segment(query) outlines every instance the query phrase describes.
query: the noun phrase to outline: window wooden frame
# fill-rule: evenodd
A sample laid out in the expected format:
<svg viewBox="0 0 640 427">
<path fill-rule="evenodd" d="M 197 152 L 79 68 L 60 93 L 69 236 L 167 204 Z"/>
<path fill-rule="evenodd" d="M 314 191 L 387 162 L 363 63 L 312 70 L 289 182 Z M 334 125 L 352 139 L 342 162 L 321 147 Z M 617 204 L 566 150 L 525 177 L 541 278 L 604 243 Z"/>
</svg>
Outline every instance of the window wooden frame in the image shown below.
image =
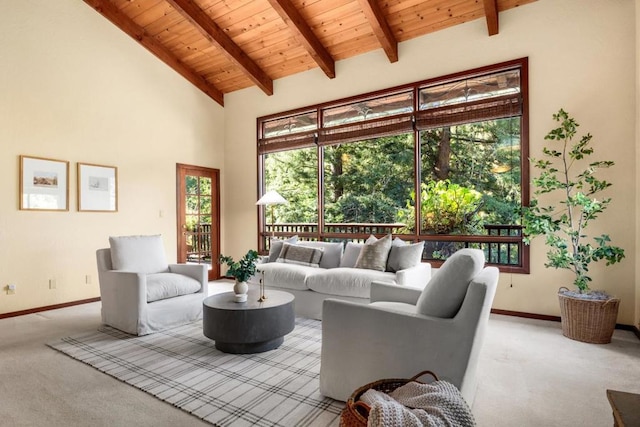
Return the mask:
<svg viewBox="0 0 640 427">
<path fill-rule="evenodd" d="M 460 110 L 466 106 L 476 109 L 474 117 L 483 116 L 485 120 L 506 117 L 504 110 L 517 106 L 521 119 L 520 157 L 521 181 L 521 206 L 528 206 L 530 198 L 529 183 L 529 118 L 528 57 L 517 59 L 386 89 L 257 118 L 258 160 L 258 198 L 265 192 L 264 171 L 264 155 L 280 151 L 317 146 L 318 153 L 318 229 L 303 237 L 320 240 L 339 237 L 361 238 L 362 236 L 341 234 L 337 236 L 324 231 L 324 214 L 323 146 L 338 143 L 346 143 L 376 137 L 414 131 L 415 155 L 414 173 L 416 190 L 420 188 L 420 168 L 419 133 L 421 129 L 453 123 L 460 123 Z M 448 120 L 435 120 L 429 125 L 423 120 L 434 111 L 419 110 L 419 91 L 425 87 L 503 72 L 517 69 L 520 74 L 520 92 L 517 96 L 509 95 L 499 96 L 480 101 L 443 107 L 439 109 L 453 111 Z M 323 110 L 370 100 L 408 91 L 413 91 L 413 111 L 329 127 L 323 127 Z M 309 130 L 268 138 L 263 137 L 263 123 L 269 121 L 307 113 L 317 111 L 317 126 L 315 130 Z M 439 240 L 480 244 L 494 241 L 496 237 L 481 235 L 459 235 L 437 236 L 420 234 L 418 225 L 420 201 L 416 200 L 416 235 L 401 235 L 405 239 L 417 241 Z M 520 257 L 519 265 L 499 265 L 501 271 L 515 273 L 529 273 L 529 247 L 523 244 L 520 236 L 505 236 L 499 238 L 500 242 L 517 244 Z M 258 247 L 261 252 L 266 251 L 266 234 L 264 213 L 259 208 L 258 232 L 259 238 Z M 287 236 L 286 231 L 276 235 Z"/>
</svg>

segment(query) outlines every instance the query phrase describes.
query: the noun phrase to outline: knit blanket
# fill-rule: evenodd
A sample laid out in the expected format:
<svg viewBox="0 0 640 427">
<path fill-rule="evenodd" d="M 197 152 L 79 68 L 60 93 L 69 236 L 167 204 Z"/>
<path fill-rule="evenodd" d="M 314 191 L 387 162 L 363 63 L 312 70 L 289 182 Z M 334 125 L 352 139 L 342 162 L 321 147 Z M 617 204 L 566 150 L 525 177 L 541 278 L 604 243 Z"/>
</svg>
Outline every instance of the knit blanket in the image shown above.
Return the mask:
<svg viewBox="0 0 640 427">
<path fill-rule="evenodd" d="M 411 381 L 388 394 L 372 389 L 367 390 L 359 399 L 371 407 L 368 419 L 368 427 L 390 427 L 394 426 L 421 427 L 439 427 L 448 426 L 471 427 L 476 425 L 472 412 L 457 388 L 453 385 L 445 381 L 438 381 L 428 384 L 424 384 Z"/>
</svg>

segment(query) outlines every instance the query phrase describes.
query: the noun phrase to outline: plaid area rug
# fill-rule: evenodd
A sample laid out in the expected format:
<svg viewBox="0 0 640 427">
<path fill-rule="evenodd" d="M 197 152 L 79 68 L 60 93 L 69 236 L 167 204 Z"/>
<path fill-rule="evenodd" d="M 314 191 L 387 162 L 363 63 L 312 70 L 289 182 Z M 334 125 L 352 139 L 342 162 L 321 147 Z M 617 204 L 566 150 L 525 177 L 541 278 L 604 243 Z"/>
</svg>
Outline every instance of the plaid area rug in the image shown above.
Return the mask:
<svg viewBox="0 0 640 427">
<path fill-rule="evenodd" d="M 201 321 L 143 337 L 132 336 L 106 326 L 94 332 L 74 337 L 68 337 L 47 345 L 53 348 L 215 425 L 226 426 L 337 426 L 344 403 L 319 395 L 319 382 L 321 331 L 321 322 L 307 319 L 296 319 L 296 326 L 278 349 L 262 353 L 239 355 L 223 353 L 216 349 L 213 341 L 203 336 Z"/>
</svg>

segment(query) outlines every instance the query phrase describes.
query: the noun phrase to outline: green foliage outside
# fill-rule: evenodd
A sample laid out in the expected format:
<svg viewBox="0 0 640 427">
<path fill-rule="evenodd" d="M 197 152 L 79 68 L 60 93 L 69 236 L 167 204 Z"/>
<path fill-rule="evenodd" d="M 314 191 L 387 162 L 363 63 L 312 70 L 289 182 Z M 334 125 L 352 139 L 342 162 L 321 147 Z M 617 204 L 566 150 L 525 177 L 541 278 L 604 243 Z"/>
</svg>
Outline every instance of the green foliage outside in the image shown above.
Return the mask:
<svg viewBox="0 0 640 427">
<path fill-rule="evenodd" d="M 434 181 L 421 184 L 421 201 L 422 223 L 421 229 L 429 233 L 442 234 L 478 234 L 482 232 L 478 227 L 478 218 L 477 213 L 481 206 L 482 196 L 478 191 L 452 183 L 448 180 Z M 414 211 L 411 206 L 415 204 L 415 192 L 411 192 L 412 203 L 408 204 L 407 209 L 398 213 L 399 220 L 407 224 L 414 224 Z"/>
<path fill-rule="evenodd" d="M 411 134 L 383 137 L 357 143 L 343 144 L 327 147 L 324 154 L 325 204 L 325 222 L 330 223 L 395 223 L 398 210 L 404 206 L 413 188 L 414 175 L 413 168 L 413 138 Z"/>
<path fill-rule="evenodd" d="M 211 179 L 206 177 L 186 176 L 185 181 L 186 205 L 185 207 L 187 231 L 198 231 L 199 224 L 211 224 L 212 198 Z"/>
<path fill-rule="evenodd" d="M 317 212 L 317 155 L 315 147 L 274 153 L 266 156 L 265 161 L 265 180 L 267 189 L 275 189 L 287 200 L 288 204 L 274 206 L 275 218 L 276 223 L 317 223 L 318 219 Z M 270 214 L 266 217 L 270 220 Z"/>
<path fill-rule="evenodd" d="M 428 193 L 422 199 L 421 216 L 433 219 L 422 222 L 423 232 L 431 225 L 443 233 L 484 234 L 483 224 L 519 224 L 520 193 L 520 118 L 513 118 L 481 122 L 420 132 L 421 191 Z M 415 210 L 414 139 L 411 133 L 325 147 L 323 168 L 325 212 L 323 220 L 327 223 L 404 223 L 408 226 L 401 232 L 415 233 Z M 290 204 L 275 206 L 276 223 L 318 223 L 318 185 L 317 152 L 314 147 L 270 154 L 265 157 L 265 183 L 267 189 L 276 189 Z M 455 193 L 462 204 L 439 223 L 443 206 L 453 206 L 451 196 Z M 440 201 L 433 191 L 445 198 Z M 450 223 L 447 231 L 444 222 Z"/>
<path fill-rule="evenodd" d="M 220 264 L 226 264 L 228 268 L 226 274 L 232 276 L 239 282 L 245 282 L 256 273 L 256 261 L 258 258 L 258 253 L 254 250 L 250 250 L 238 261 L 234 261 L 232 257 L 228 256 L 220 255 L 219 260 Z"/>
<path fill-rule="evenodd" d="M 449 179 L 453 183 L 479 192 L 483 195 L 481 208 L 474 219 L 477 225 L 488 224 L 503 224 L 512 225 L 519 224 L 519 212 L 521 197 L 520 118 L 507 118 L 429 130 L 420 133 L 421 145 L 422 183 Z"/>
<path fill-rule="evenodd" d="M 544 159 L 531 159 L 534 167 L 540 170 L 540 175 L 532 180 L 536 196 L 547 194 L 559 194 L 562 199 L 559 204 L 542 205 L 538 197 L 532 199 L 529 207 L 523 209 L 524 241 L 527 245 L 535 236 L 545 236 L 545 242 L 548 247 L 546 267 L 569 269 L 575 274 L 574 284 L 582 294 L 589 292 L 589 283 L 592 279 L 588 275 L 590 263 L 605 259 L 607 265 L 619 262 L 625 257 L 623 248 L 608 244 L 611 238 L 606 234 L 593 237 L 591 242 L 585 231 L 588 225 L 600 215 L 610 204 L 611 198 L 597 199 L 594 195 L 611 186 L 609 182 L 596 178 L 595 173 L 602 168 L 609 168 L 615 164 L 611 161 L 596 161 L 585 164 L 586 160 L 594 151 L 591 145 L 592 135 L 587 133 L 578 140 L 574 141 L 579 124 L 562 109 L 552 117 L 560 125 L 545 136 L 545 140 L 554 141 L 552 148 L 543 148 Z M 573 167 L 580 168 L 575 172 Z"/>
</svg>

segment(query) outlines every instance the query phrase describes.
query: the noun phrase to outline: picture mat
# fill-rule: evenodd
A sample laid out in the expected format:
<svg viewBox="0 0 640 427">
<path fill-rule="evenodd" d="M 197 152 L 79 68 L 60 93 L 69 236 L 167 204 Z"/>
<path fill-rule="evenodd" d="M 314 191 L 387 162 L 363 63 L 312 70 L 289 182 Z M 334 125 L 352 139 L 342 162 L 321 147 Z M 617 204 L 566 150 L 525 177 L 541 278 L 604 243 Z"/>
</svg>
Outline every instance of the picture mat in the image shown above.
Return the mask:
<svg viewBox="0 0 640 427">
<path fill-rule="evenodd" d="M 20 188 L 20 210 L 68 210 L 68 162 L 59 160 L 25 156 L 20 156 L 21 165 Z"/>
<path fill-rule="evenodd" d="M 112 212 L 117 211 L 117 169 L 114 167 L 88 164 L 78 163 L 78 211 L 87 211 Z"/>
</svg>

